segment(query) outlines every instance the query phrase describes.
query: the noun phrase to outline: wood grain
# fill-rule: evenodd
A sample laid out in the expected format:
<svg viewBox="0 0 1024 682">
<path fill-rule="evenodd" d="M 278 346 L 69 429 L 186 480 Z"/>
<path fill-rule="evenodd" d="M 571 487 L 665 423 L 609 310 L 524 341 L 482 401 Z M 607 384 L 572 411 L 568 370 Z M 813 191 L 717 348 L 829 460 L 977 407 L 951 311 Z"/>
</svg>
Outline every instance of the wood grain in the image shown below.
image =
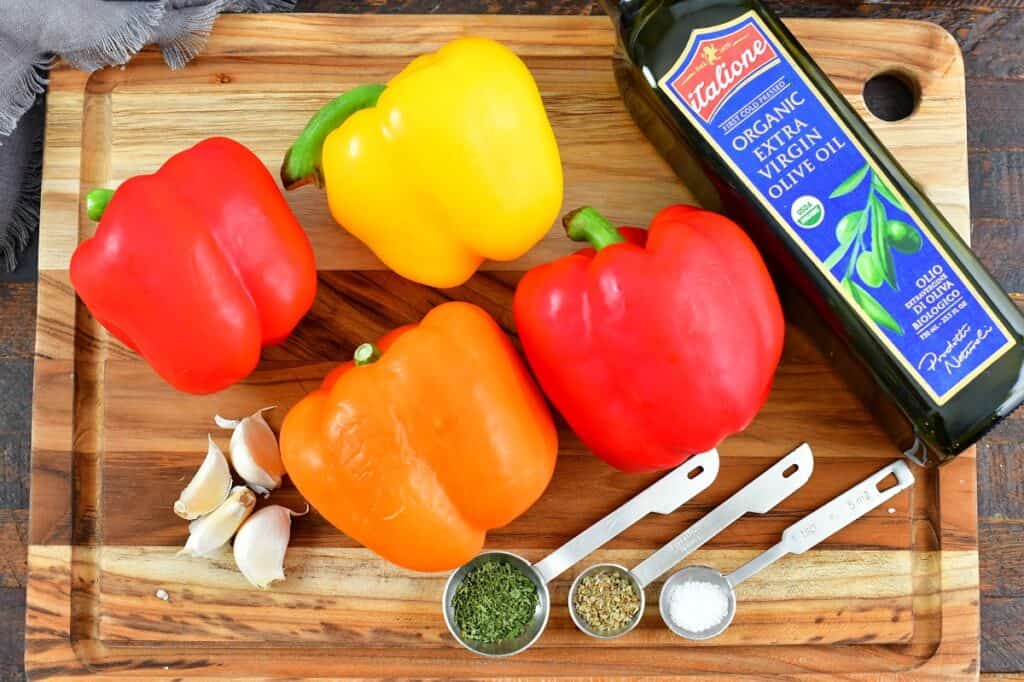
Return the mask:
<svg viewBox="0 0 1024 682">
<path fill-rule="evenodd" d="M 446 629 L 437 627 L 438 599 L 447 576 L 409 573 L 381 563 L 366 549 L 298 546 L 290 550 L 285 569 L 291 576 L 284 588 L 262 593 L 249 589 L 230 558 L 212 564 L 183 586 L 179 577 L 192 566 L 187 558 L 175 558 L 176 547 L 105 547 L 100 561 L 103 574 L 101 639 L 112 646 L 140 647 L 172 643 L 194 645 L 199 642 L 260 644 L 294 640 L 343 648 L 351 646 L 400 646 L 404 648 L 451 648 L 455 643 Z M 914 618 L 910 580 L 910 551 L 871 552 L 869 570 L 858 551 L 833 550 L 812 553 L 805 560 L 776 565 L 745 584 L 739 595 L 743 605 L 729 631 L 707 646 L 831 644 L 860 640 L 881 644 L 908 642 L 913 636 Z M 552 584 L 553 615 L 539 647 L 586 646 L 591 643 L 571 623 L 566 606 L 571 574 Z M 679 647 L 681 642 L 662 625 L 656 599 L 650 600 L 640 628 L 631 636 L 606 644 L 621 649 Z M 754 549 L 714 549 L 695 552 L 691 562 L 732 570 L 757 554 Z M 646 557 L 648 549 L 597 551 L 589 561 L 609 561 L 632 567 Z M 540 559 L 547 550 L 522 551 L 529 560 Z M 858 562 L 864 568 L 853 577 L 846 566 Z M 166 603 L 153 596 L 159 588 L 170 594 Z M 791 626 L 779 632 L 777 619 L 783 616 Z M 311 611 L 316 615 L 296 617 L 296 611 Z M 656 596 L 660 581 L 649 589 Z"/>
<path fill-rule="evenodd" d="M 30 674 L 46 677 L 89 671 L 130 675 L 495 676 L 782 674 L 795 678 L 843 675 L 855 680 L 910 673 L 946 679 L 977 674 L 978 641 L 975 461 L 971 453 L 939 471 L 919 471 L 915 488 L 808 555 L 782 562 L 748 587 L 735 633 L 702 646 L 679 646 L 650 615 L 643 630 L 610 646 L 597 646 L 577 634 L 558 610 L 541 646 L 506 662 L 481 661 L 454 646 L 431 610 L 439 581 L 394 570 L 346 541 L 314 516 L 297 525 L 290 580 L 269 594 L 242 589 L 228 566 L 182 561 L 172 554 L 184 531 L 164 509 L 197 459 L 213 411 L 243 413 L 269 402 L 287 406 L 358 342 L 419 316 L 434 303 L 453 295 L 481 303 L 511 330 L 508 307 L 516 269 L 564 252 L 568 245 L 553 233 L 529 259 L 478 276 L 455 294 L 424 289 L 371 269 L 380 266 L 329 221 L 321 197 L 309 191 L 290 196 L 317 249 L 322 288 L 312 315 L 250 380 L 212 399 L 173 395 L 76 305 L 65 271 L 70 251 L 92 228 L 80 213 L 80 191 L 150 170 L 172 151 L 227 127 L 274 168 L 294 130 L 336 89 L 396 70 L 409 57 L 465 32 L 488 34 L 508 42 L 534 70 L 560 140 L 570 189 L 567 203 L 593 199 L 621 221 L 645 223 L 652 207 L 689 196 L 637 134 L 621 106 L 608 65 L 612 37 L 603 18 L 229 17 L 220 21 L 205 55 L 181 73 L 168 75 L 153 53 L 143 54 L 128 67 L 87 77 L 60 68 L 53 75 L 44 177 L 37 349 L 26 655 Z M 796 327 L 791 327 L 776 393 L 754 427 L 726 444 L 727 465 L 715 490 L 673 517 L 652 519 L 609 546 L 609 555 L 635 561 L 805 437 L 821 456 L 813 483 L 771 515 L 744 520 L 709 546 L 701 558 L 728 568 L 770 542 L 783 526 L 897 455 L 882 434 Z M 966 235 L 968 208 L 961 62 L 954 42 L 937 27 L 912 23 L 795 22 L 791 24 L 858 108 L 860 85 L 871 74 L 897 65 L 916 75 L 924 94 L 919 112 L 901 124 L 876 124 L 877 131 Z M 566 435 L 564 455 L 551 491 L 533 511 L 492 537 L 492 543 L 538 557 L 618 504 L 647 481 L 613 474 Z M 396 607 L 384 618 L 374 590 L 383 590 Z M 163 587 L 176 596 L 166 604 L 151 596 L 157 585 Z M 159 135 L 153 136 L 153 110 L 164 112 Z M 255 653 L 253 642 L 288 654 Z M 554 588 L 564 605 L 565 577 Z M 812 573 L 827 584 L 806 585 Z"/>
</svg>

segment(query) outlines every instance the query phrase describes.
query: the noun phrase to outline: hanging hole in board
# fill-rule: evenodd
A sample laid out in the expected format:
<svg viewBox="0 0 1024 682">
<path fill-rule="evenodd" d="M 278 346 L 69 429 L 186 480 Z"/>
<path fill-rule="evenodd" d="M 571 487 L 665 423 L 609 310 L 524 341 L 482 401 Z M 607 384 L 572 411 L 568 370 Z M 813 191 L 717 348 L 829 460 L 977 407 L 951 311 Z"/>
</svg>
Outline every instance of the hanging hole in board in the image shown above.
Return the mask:
<svg viewBox="0 0 1024 682">
<path fill-rule="evenodd" d="M 899 485 L 899 482 L 895 474 L 890 473 L 878 482 L 876 487 L 879 492 L 883 493 L 890 489 Z"/>
<path fill-rule="evenodd" d="M 700 475 L 704 470 L 704 466 L 699 466 L 687 473 L 688 479 L 693 479 Z"/>
<path fill-rule="evenodd" d="M 796 464 L 791 464 L 782 474 L 782 478 L 788 478 L 799 470 L 799 466 Z"/>
<path fill-rule="evenodd" d="M 916 110 L 921 98 L 920 86 L 914 78 L 907 74 L 895 71 L 887 71 L 874 76 L 865 83 L 862 94 L 867 109 L 877 118 L 887 121 L 898 121 L 907 118 Z"/>
</svg>

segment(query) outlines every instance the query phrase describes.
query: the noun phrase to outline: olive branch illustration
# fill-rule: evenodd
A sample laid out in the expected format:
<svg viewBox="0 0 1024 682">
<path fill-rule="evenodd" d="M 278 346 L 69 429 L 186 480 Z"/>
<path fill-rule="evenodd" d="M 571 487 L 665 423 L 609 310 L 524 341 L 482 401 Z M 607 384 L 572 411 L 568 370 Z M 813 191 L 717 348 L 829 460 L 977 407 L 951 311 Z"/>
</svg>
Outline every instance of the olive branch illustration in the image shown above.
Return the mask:
<svg viewBox="0 0 1024 682">
<path fill-rule="evenodd" d="M 893 253 L 913 254 L 921 248 L 922 238 L 917 228 L 903 221 L 887 218 L 886 202 L 897 210 L 904 211 L 903 203 L 866 164 L 845 179 L 829 195 L 833 199 L 850 193 L 859 188 L 867 178 L 869 187 L 865 207 L 846 214 L 837 223 L 835 232 L 839 245 L 825 261 L 824 266 L 830 271 L 847 257 L 840 285 L 865 313 L 878 324 L 900 335 L 905 332 L 892 314 L 868 291 L 885 285 L 899 291 Z"/>
</svg>

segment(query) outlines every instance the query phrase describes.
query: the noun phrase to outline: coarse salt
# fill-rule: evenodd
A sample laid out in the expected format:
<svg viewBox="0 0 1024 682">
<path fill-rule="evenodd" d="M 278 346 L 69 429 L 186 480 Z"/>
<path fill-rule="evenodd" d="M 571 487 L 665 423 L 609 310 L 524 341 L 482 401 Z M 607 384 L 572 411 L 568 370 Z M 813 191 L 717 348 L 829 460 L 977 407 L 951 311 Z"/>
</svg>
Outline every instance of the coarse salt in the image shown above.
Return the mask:
<svg viewBox="0 0 1024 682">
<path fill-rule="evenodd" d="M 700 633 L 708 630 L 721 623 L 728 615 L 729 601 L 728 596 L 719 585 L 711 582 L 694 580 L 685 582 L 672 588 L 669 594 L 669 617 L 676 626 L 689 632 Z"/>
</svg>

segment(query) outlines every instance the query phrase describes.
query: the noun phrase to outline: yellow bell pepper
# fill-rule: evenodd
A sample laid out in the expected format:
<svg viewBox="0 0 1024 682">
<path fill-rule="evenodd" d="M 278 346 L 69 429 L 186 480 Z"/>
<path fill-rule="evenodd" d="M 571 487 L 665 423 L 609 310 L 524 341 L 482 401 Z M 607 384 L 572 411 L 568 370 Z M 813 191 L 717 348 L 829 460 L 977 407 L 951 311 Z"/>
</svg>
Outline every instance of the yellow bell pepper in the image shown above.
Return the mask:
<svg viewBox="0 0 1024 682">
<path fill-rule="evenodd" d="M 389 267 L 410 280 L 437 287 L 457 286 L 469 279 L 485 258 L 508 262 L 524 254 L 549 231 L 561 208 L 563 181 L 557 144 L 536 85 L 526 65 L 505 46 L 488 38 L 459 38 L 435 52 L 418 57 L 386 85 L 362 85 L 341 95 L 316 114 L 286 156 L 281 172 L 283 184 L 289 189 L 311 181 L 326 189 L 330 210 L 335 220 L 372 250 Z"/>
</svg>

